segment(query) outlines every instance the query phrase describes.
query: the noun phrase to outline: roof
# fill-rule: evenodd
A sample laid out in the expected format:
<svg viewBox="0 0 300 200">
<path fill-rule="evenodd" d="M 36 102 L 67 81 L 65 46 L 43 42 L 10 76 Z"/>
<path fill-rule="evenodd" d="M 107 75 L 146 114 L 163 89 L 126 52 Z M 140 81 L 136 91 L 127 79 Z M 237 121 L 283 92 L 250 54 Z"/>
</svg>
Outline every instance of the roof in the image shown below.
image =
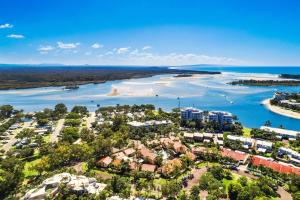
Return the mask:
<svg viewBox="0 0 300 200">
<path fill-rule="evenodd" d="M 277 128 L 274 128 L 265 126 L 261 126 L 260 129 L 271 132 L 274 132 L 281 135 L 287 135 L 296 137 L 299 133 L 299 131 L 289 130 Z"/>
<path fill-rule="evenodd" d="M 256 145 L 261 145 L 265 146 L 272 147 L 273 143 L 268 141 L 260 140 L 256 140 Z"/>
<path fill-rule="evenodd" d="M 184 137 L 187 138 L 193 138 L 194 136 L 194 134 L 192 133 L 184 132 Z"/>
<path fill-rule="evenodd" d="M 294 173 L 298 175 L 300 175 L 300 168 L 293 165 L 281 162 L 277 162 L 272 159 L 273 158 L 268 158 L 260 156 L 253 156 L 252 161 L 251 161 L 254 166 L 262 166 L 273 169 L 275 171 L 281 173 L 289 174 L 290 173 Z"/>
<path fill-rule="evenodd" d="M 151 150 L 145 147 L 144 147 L 140 149 L 140 152 L 145 159 L 146 157 L 153 161 L 154 159 L 155 161 L 156 156 Z"/>
<path fill-rule="evenodd" d="M 157 165 L 146 164 L 142 164 L 141 169 L 143 171 L 155 172 L 156 166 Z"/>
<path fill-rule="evenodd" d="M 112 162 L 112 158 L 108 156 L 106 157 L 105 157 L 99 160 L 98 163 L 103 163 L 107 165 L 108 165 Z"/>
<path fill-rule="evenodd" d="M 229 157 L 237 161 L 245 161 L 248 157 L 250 155 L 243 152 L 238 151 L 234 151 L 230 149 L 222 148 L 221 153 L 222 156 L 225 157 Z"/>
<path fill-rule="evenodd" d="M 126 155 L 130 155 L 134 153 L 136 151 L 132 148 L 131 148 L 124 150 L 124 152 Z"/>
</svg>

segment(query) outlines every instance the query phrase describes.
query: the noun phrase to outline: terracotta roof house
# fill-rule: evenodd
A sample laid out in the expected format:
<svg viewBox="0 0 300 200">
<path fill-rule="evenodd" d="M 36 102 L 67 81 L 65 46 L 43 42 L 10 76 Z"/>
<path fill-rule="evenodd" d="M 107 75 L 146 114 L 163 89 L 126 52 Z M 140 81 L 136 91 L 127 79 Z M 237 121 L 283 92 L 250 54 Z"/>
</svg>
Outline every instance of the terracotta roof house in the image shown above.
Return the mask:
<svg viewBox="0 0 300 200">
<path fill-rule="evenodd" d="M 227 157 L 232 158 L 232 159 L 237 161 L 243 164 L 245 163 L 249 156 L 249 154 L 242 152 L 238 151 L 234 151 L 230 149 L 222 148 L 221 153 L 221 154 L 223 157 Z"/>
<path fill-rule="evenodd" d="M 131 148 L 124 150 L 125 155 L 127 156 L 131 156 L 135 153 L 135 149 Z"/>
<path fill-rule="evenodd" d="M 139 152 L 143 158 L 148 160 L 151 164 L 154 164 L 155 163 L 156 155 L 156 154 L 149 149 L 145 147 L 144 147 L 140 149 Z"/>
<path fill-rule="evenodd" d="M 122 152 L 119 152 L 115 154 L 112 156 L 119 160 L 123 160 L 125 156 L 126 155 Z"/>
<path fill-rule="evenodd" d="M 192 149 L 192 153 L 196 154 L 197 155 L 201 154 L 206 153 L 207 149 L 206 147 L 193 147 Z"/>
<path fill-rule="evenodd" d="M 141 169 L 141 171 L 155 172 L 156 168 L 156 165 L 148 164 L 142 164 Z"/>
<path fill-rule="evenodd" d="M 99 160 L 98 163 L 101 167 L 108 167 L 112 161 L 112 158 L 108 156 L 106 157 L 105 157 Z"/>
<path fill-rule="evenodd" d="M 294 165 L 281 162 L 277 162 L 272 159 L 273 158 L 268 158 L 261 156 L 253 156 L 251 161 L 254 166 L 262 166 L 273 169 L 275 171 L 281 173 L 289 174 L 293 173 L 299 175 L 300 175 L 300 168 L 295 166 Z"/>
<path fill-rule="evenodd" d="M 187 149 L 187 147 L 180 142 L 179 141 L 175 141 L 177 142 L 174 142 L 173 148 L 176 153 L 185 153 Z"/>
<path fill-rule="evenodd" d="M 174 141 L 169 138 L 161 138 L 160 140 L 163 146 L 167 148 L 169 148 L 173 146 L 174 145 Z"/>
</svg>

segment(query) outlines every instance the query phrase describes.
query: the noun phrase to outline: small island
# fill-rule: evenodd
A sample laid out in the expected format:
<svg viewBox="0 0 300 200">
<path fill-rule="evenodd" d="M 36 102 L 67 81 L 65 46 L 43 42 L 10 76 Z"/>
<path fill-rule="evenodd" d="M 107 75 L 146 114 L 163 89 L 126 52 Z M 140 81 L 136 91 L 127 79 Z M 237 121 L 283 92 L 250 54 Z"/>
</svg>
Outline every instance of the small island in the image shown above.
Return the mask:
<svg viewBox="0 0 300 200">
<path fill-rule="evenodd" d="M 300 79 L 300 75 L 298 74 L 282 74 L 278 76 L 281 78 L 290 79 Z"/>
<path fill-rule="evenodd" d="M 300 79 L 299 81 L 297 80 L 257 80 L 252 79 L 248 80 L 239 80 L 230 82 L 229 84 L 233 85 L 237 85 L 254 86 L 300 86 Z"/>
</svg>

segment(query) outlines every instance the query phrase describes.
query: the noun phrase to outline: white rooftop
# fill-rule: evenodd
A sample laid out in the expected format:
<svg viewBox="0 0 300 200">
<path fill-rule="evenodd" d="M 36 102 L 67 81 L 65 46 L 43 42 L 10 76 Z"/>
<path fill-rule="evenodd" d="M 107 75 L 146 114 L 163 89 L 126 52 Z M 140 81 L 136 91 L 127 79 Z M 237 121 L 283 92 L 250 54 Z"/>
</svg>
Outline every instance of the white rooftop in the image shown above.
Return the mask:
<svg viewBox="0 0 300 200">
<path fill-rule="evenodd" d="M 274 128 L 265 126 L 261 126 L 260 129 L 271 132 L 274 132 L 281 135 L 288 135 L 296 137 L 297 135 L 298 133 L 299 135 L 299 131 L 289 130 L 278 128 Z"/>
</svg>

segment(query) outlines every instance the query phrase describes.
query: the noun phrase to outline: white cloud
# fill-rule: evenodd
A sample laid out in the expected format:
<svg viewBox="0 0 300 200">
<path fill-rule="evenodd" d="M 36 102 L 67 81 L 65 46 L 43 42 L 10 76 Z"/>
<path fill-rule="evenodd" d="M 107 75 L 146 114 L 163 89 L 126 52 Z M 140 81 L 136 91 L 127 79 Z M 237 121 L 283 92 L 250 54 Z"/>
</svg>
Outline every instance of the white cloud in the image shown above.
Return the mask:
<svg viewBox="0 0 300 200">
<path fill-rule="evenodd" d="M 57 42 L 57 44 L 58 48 L 63 49 L 73 49 L 77 48 L 80 44 L 81 43 L 69 43 Z"/>
<path fill-rule="evenodd" d="M 141 49 L 143 50 L 147 50 L 152 48 L 152 47 L 148 45 L 146 46 L 145 46 Z"/>
<path fill-rule="evenodd" d="M 53 47 L 49 45 L 45 46 L 40 46 L 42 47 L 38 48 L 38 51 L 44 52 L 48 52 L 49 51 L 54 50 L 54 47 Z"/>
<path fill-rule="evenodd" d="M 106 55 L 113 55 L 113 52 L 111 51 L 109 51 L 104 54 Z"/>
<path fill-rule="evenodd" d="M 13 27 L 13 25 L 8 23 L 4 24 L 2 24 L 0 25 L 0 29 L 14 28 Z"/>
<path fill-rule="evenodd" d="M 118 54 L 124 54 L 128 52 L 130 48 L 131 47 L 120 47 L 122 48 L 114 49 L 117 53 Z"/>
<path fill-rule="evenodd" d="M 158 54 L 151 53 L 142 51 L 142 53 L 136 49 L 129 53 L 121 56 L 118 54 L 107 53 L 102 56 L 98 56 L 98 62 L 101 62 L 102 64 L 123 65 L 152 65 L 179 66 L 183 65 L 202 64 L 218 64 L 229 65 L 236 64 L 234 65 L 243 64 L 243 61 L 231 58 L 219 56 L 210 56 L 201 54 L 189 53 L 184 54 L 180 53 Z M 116 52 L 121 49 L 117 49 Z M 125 50 L 128 52 L 128 49 Z"/>
<path fill-rule="evenodd" d="M 17 34 L 11 34 L 6 36 L 9 38 L 20 39 L 26 38 L 23 36 L 25 35 Z"/>
<path fill-rule="evenodd" d="M 94 43 L 91 47 L 95 49 L 98 49 L 103 47 L 103 45 L 98 43 Z"/>
</svg>

